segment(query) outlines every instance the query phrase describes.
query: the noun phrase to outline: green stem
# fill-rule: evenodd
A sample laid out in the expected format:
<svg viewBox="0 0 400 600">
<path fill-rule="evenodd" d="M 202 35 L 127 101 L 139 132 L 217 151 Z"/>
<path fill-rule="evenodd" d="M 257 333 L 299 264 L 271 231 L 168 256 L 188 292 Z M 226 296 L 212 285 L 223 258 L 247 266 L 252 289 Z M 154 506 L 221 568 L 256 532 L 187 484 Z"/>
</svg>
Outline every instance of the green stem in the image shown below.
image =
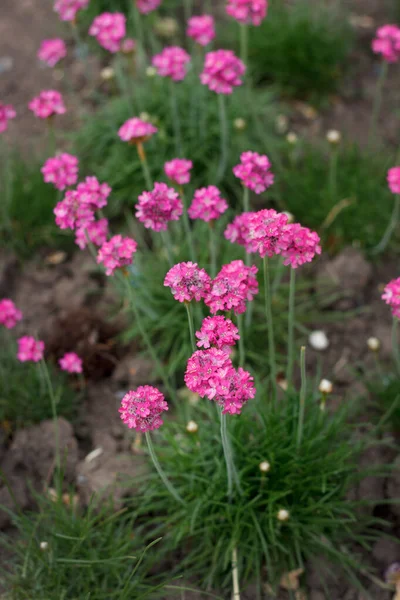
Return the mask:
<svg viewBox="0 0 400 600">
<path fill-rule="evenodd" d="M 54 127 L 54 124 L 52 120 L 52 116 L 47 120 L 48 132 L 48 150 L 49 156 L 54 156 L 56 151 L 56 139 Z"/>
<path fill-rule="evenodd" d="M 239 366 L 243 368 L 245 361 L 245 353 L 244 338 L 244 334 L 243 317 L 241 314 L 237 315 L 238 326 L 240 338 L 239 339 Z M 249 305 L 248 307 L 247 311 L 249 309 Z M 250 305 L 251 307 L 251 302 Z"/>
<path fill-rule="evenodd" d="M 368 147 L 370 147 L 375 143 L 376 130 L 380 112 L 381 108 L 383 88 L 386 80 L 388 69 L 388 63 L 385 61 L 383 61 L 379 77 L 377 81 L 374 100 L 372 113 L 369 133 L 368 140 Z"/>
<path fill-rule="evenodd" d="M 237 550 L 235 546 L 232 551 L 232 577 L 233 591 L 233 595 L 232 600 L 240 600 L 240 593 L 239 580 L 237 562 Z"/>
<path fill-rule="evenodd" d="M 221 428 L 220 430 L 223 449 L 226 464 L 227 474 L 227 494 L 230 503 L 232 501 L 233 485 L 233 469 L 234 471 L 233 459 L 229 442 L 227 432 L 227 424 L 226 415 L 222 413 L 221 409 Z"/>
<path fill-rule="evenodd" d="M 184 191 L 182 185 L 180 188 L 180 193 L 182 201 L 183 207 L 183 222 L 184 228 L 188 243 L 190 255 L 192 262 L 196 262 L 192 232 L 187 211 L 186 201 Z"/>
<path fill-rule="evenodd" d="M 288 359 L 286 378 L 289 389 L 291 387 L 293 370 L 294 358 L 294 344 L 295 300 L 295 277 L 296 273 L 295 269 L 291 268 L 290 271 L 289 299 L 288 324 Z"/>
<path fill-rule="evenodd" d="M 337 171 L 338 149 L 336 144 L 331 148 L 330 153 L 329 178 L 329 189 L 331 201 L 333 206 L 337 201 Z"/>
<path fill-rule="evenodd" d="M 221 153 L 220 161 L 218 169 L 217 178 L 217 184 L 223 179 L 226 169 L 227 165 L 228 153 L 228 127 L 226 111 L 225 98 L 224 94 L 218 94 L 219 111 L 220 129 Z"/>
<path fill-rule="evenodd" d="M 176 152 L 178 156 L 182 156 L 182 144 L 181 127 L 178 106 L 177 98 L 176 93 L 176 84 L 171 78 L 169 82 L 170 86 L 170 93 L 171 111 L 173 124 L 174 128 L 174 132 Z"/>
<path fill-rule="evenodd" d="M 57 495 L 59 496 L 61 492 L 61 469 L 60 450 L 59 431 L 59 427 L 57 417 L 57 405 L 55 396 L 52 384 L 45 360 L 43 359 L 39 362 L 48 391 L 50 397 L 54 430 L 55 442 L 55 460 L 57 475 L 56 479 Z"/>
<path fill-rule="evenodd" d="M 196 350 L 196 344 L 194 326 L 192 308 L 190 302 L 184 302 L 187 313 L 190 335 L 191 343 L 193 352 L 197 351 Z"/>
<path fill-rule="evenodd" d="M 215 279 L 216 273 L 217 253 L 216 242 L 215 229 L 214 225 L 216 224 L 212 221 L 209 221 L 209 232 L 210 254 L 210 267 L 211 277 Z"/>
<path fill-rule="evenodd" d="M 240 24 L 240 43 L 241 59 L 243 63 L 244 63 L 247 68 L 248 64 L 248 25 L 244 24 Z"/>
<path fill-rule="evenodd" d="M 168 231 L 161 231 L 161 236 L 165 247 L 167 252 L 168 260 L 169 263 L 172 268 L 174 266 L 173 253 L 171 241 L 170 236 Z"/>
<path fill-rule="evenodd" d="M 266 317 L 267 323 L 268 335 L 269 357 L 270 376 L 272 381 L 275 399 L 277 394 L 276 367 L 275 345 L 274 336 L 272 312 L 272 302 L 270 281 L 268 257 L 265 256 L 263 260 L 264 272 L 264 282 L 265 304 Z"/>
<path fill-rule="evenodd" d="M 12 230 L 12 226 L 10 213 L 11 195 L 12 172 L 10 156 L 4 136 L 0 136 L 4 138 L 0 140 L 1 151 L 2 149 L 1 155 L 3 167 L 2 178 L 3 201 L 1 202 L 2 206 L 4 228 L 11 234 Z"/>
<path fill-rule="evenodd" d="M 148 163 L 146 154 L 142 142 L 137 144 L 137 149 L 142 169 L 143 174 L 148 190 L 151 190 L 153 187 L 153 183 Z"/>
<path fill-rule="evenodd" d="M 383 252 L 386 248 L 391 238 L 393 233 L 398 225 L 400 213 L 400 194 L 396 194 L 393 210 L 390 221 L 386 230 L 381 240 L 378 244 L 373 250 L 373 254 L 377 254 Z"/>
<path fill-rule="evenodd" d="M 97 251 L 94 245 L 91 241 L 88 234 L 87 230 L 85 227 L 84 232 L 85 236 L 90 253 L 95 263 L 97 264 Z"/>
<path fill-rule="evenodd" d="M 250 212 L 250 191 L 248 187 L 244 186 L 243 187 L 243 208 L 244 212 Z"/>
<path fill-rule="evenodd" d="M 150 433 L 146 430 L 145 435 L 150 455 L 155 468 L 164 484 L 172 496 L 181 504 L 185 505 L 185 504 L 181 497 L 170 482 L 162 469 L 155 452 Z"/>
<path fill-rule="evenodd" d="M 144 42 L 144 37 L 143 33 L 144 29 L 142 26 L 140 13 L 137 8 L 136 4 L 137 3 L 133 0 L 129 3 L 131 7 L 131 15 L 134 27 L 135 35 L 138 41 L 137 58 L 137 62 L 139 73 L 143 68 L 145 63 L 146 57 Z"/>
<path fill-rule="evenodd" d="M 306 347 L 302 346 L 300 356 L 301 380 L 301 384 L 299 400 L 299 414 L 297 434 L 297 448 L 299 448 L 301 444 L 303 434 L 304 420 L 305 405 L 306 393 L 306 379 L 305 356 L 305 348 Z"/>
<path fill-rule="evenodd" d="M 398 374 L 400 377 L 400 353 L 398 339 L 398 325 L 399 321 L 400 320 L 395 317 L 393 318 L 392 333 L 392 349 L 395 363 Z"/>
<path fill-rule="evenodd" d="M 121 94 L 125 95 L 127 99 L 129 108 L 135 113 L 136 109 L 134 101 L 133 88 L 130 84 L 130 82 L 126 74 L 123 61 L 125 60 L 121 52 L 118 52 L 116 58 L 116 74 Z"/>
<path fill-rule="evenodd" d="M 189 20 L 192 14 L 192 0 L 184 0 L 184 14 L 186 22 Z"/>
</svg>

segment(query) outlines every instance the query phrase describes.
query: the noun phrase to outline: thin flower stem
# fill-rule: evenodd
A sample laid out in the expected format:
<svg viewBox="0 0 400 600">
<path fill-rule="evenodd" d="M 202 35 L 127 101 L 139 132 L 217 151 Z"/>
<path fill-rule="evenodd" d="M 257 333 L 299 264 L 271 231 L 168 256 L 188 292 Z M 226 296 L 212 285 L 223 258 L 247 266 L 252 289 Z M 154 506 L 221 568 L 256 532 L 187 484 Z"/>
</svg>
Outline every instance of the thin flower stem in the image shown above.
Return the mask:
<svg viewBox="0 0 400 600">
<path fill-rule="evenodd" d="M 395 363 L 398 374 L 400 377 L 400 352 L 398 338 L 398 325 L 399 321 L 400 320 L 395 317 L 393 318 L 392 331 L 392 349 Z"/>
<path fill-rule="evenodd" d="M 130 83 L 130 81 L 126 74 L 124 66 L 124 58 L 121 52 L 118 52 L 116 58 L 116 74 L 121 93 L 127 97 L 128 105 L 133 112 L 136 112 L 136 108 L 135 104 L 133 91 L 133 87 Z"/>
<path fill-rule="evenodd" d="M 218 94 L 219 109 L 220 131 L 221 150 L 221 154 L 219 166 L 217 176 L 217 184 L 223 179 L 226 169 L 227 165 L 228 153 L 228 126 L 226 113 L 225 98 L 224 94 Z"/>
<path fill-rule="evenodd" d="M 185 301 L 184 303 L 187 312 L 188 320 L 190 335 L 191 343 L 193 352 L 197 351 L 196 350 L 196 344 L 194 328 L 193 315 L 192 310 L 191 303 Z"/>
<path fill-rule="evenodd" d="M 248 60 L 248 28 L 247 24 L 240 24 L 240 43 L 241 59 L 243 63 L 247 66 Z"/>
<path fill-rule="evenodd" d="M 221 409 L 221 427 L 220 431 L 221 435 L 221 439 L 223 448 L 226 465 L 227 473 L 227 494 L 230 503 L 232 501 L 233 485 L 233 459 L 229 442 L 227 432 L 227 424 L 226 415 L 222 413 Z"/>
<path fill-rule="evenodd" d="M 265 256 L 263 260 L 264 272 L 264 282 L 265 304 L 266 317 L 267 323 L 268 335 L 269 357 L 270 376 L 272 380 L 272 385 L 275 399 L 277 395 L 276 366 L 275 346 L 272 313 L 272 303 L 268 257 Z"/>
<path fill-rule="evenodd" d="M 211 278 L 215 278 L 217 269 L 216 265 L 217 261 L 217 255 L 216 240 L 214 222 L 210 220 L 209 225 L 209 233 L 210 255 L 210 266 Z"/>
<path fill-rule="evenodd" d="M 288 344 L 287 361 L 288 359 L 286 378 L 288 386 L 291 387 L 293 371 L 294 357 L 294 334 L 295 312 L 295 288 L 296 270 L 291 267 L 290 272 L 289 299 L 288 324 Z"/>
<path fill-rule="evenodd" d="M 304 423 L 305 401 L 306 397 L 306 379 L 305 356 L 305 348 L 303 345 L 301 348 L 300 357 L 301 379 L 301 384 L 299 400 L 299 414 L 297 434 L 297 448 L 299 448 L 301 444 L 302 440 Z"/>
<path fill-rule="evenodd" d="M 239 339 L 239 366 L 243 368 L 245 361 L 245 355 L 244 334 L 244 330 L 243 317 L 241 314 L 237 315 L 238 326 L 240 338 Z"/>
<path fill-rule="evenodd" d="M 4 228 L 11 233 L 12 231 L 12 225 L 10 213 L 11 190 L 12 180 L 12 167 L 10 154 L 4 136 L 0 136 L 1 157 L 3 166 L 2 177 L 2 197 L 3 195 L 2 207 Z"/>
<path fill-rule="evenodd" d="M 338 153 L 338 149 L 337 144 L 331 147 L 330 153 L 329 176 L 329 191 L 332 204 L 335 204 L 337 201 L 337 169 Z"/>
<path fill-rule="evenodd" d="M 244 186 L 243 187 L 243 208 L 244 212 L 250 212 L 250 191 L 248 187 Z"/>
<path fill-rule="evenodd" d="M 171 78 L 169 82 L 170 88 L 170 93 L 171 111 L 173 124 L 174 128 L 174 132 L 176 152 L 178 156 L 182 156 L 183 149 L 182 148 L 182 144 L 181 127 L 178 106 L 177 98 L 176 93 L 176 82 L 175 84 Z"/>
<path fill-rule="evenodd" d="M 42 359 L 39 364 L 47 387 L 48 393 L 50 397 L 53 421 L 54 432 L 55 442 L 55 458 L 56 470 L 57 472 L 56 477 L 57 495 L 59 496 L 61 492 L 61 466 L 60 451 L 59 430 L 59 426 L 57 418 L 57 405 L 53 387 L 46 363 L 44 359 Z"/>
<path fill-rule="evenodd" d="M 166 229 L 166 231 L 161 231 L 161 236 L 165 247 L 167 252 L 168 260 L 170 264 L 171 268 L 172 267 L 174 266 L 173 255 L 172 245 L 169 233 Z"/>
<path fill-rule="evenodd" d="M 86 228 L 85 227 L 84 232 L 85 236 L 90 253 L 95 263 L 97 264 L 97 253 L 96 249 L 94 245 L 91 241 Z"/>
<path fill-rule="evenodd" d="M 400 214 L 400 194 L 396 194 L 395 201 L 390 221 L 386 230 L 381 240 L 378 244 L 373 250 L 373 254 L 378 254 L 384 251 L 389 243 L 393 233 L 398 225 Z"/>
<path fill-rule="evenodd" d="M 250 212 L 250 202 L 249 198 L 250 194 L 249 188 L 245 186 L 243 188 L 243 208 L 244 212 Z M 253 302 L 249 303 L 246 311 L 246 315 L 245 320 L 246 328 L 249 329 L 251 325 L 252 321 L 253 309 Z M 251 257 L 250 253 L 245 250 L 245 262 L 244 260 L 246 266 L 250 266 L 251 261 Z"/>
<path fill-rule="evenodd" d="M 48 135 L 48 150 L 49 156 L 54 156 L 56 151 L 56 139 L 54 125 L 52 118 L 51 116 L 47 121 Z"/>
<path fill-rule="evenodd" d="M 185 505 L 185 503 L 174 487 L 168 479 L 161 467 L 155 452 L 150 433 L 146 430 L 145 435 L 150 455 L 153 462 L 155 468 L 164 484 L 170 493 L 180 504 Z"/>
<path fill-rule="evenodd" d="M 187 22 L 190 18 L 192 15 L 192 0 L 184 0 L 184 9 L 185 21 Z"/>
<path fill-rule="evenodd" d="M 144 177 L 148 190 L 151 190 L 153 187 L 153 183 L 150 171 L 147 160 L 146 154 L 142 142 L 137 143 L 137 149 Z"/>
<path fill-rule="evenodd" d="M 140 13 L 135 2 L 129 2 L 130 8 L 130 12 L 134 27 L 135 35 L 138 41 L 137 60 L 137 64 L 140 72 L 144 66 L 146 60 L 146 56 L 144 40 L 144 34 L 143 36 L 144 29 L 142 26 Z"/>
<path fill-rule="evenodd" d="M 188 243 L 190 255 L 192 262 L 196 262 L 196 257 L 194 247 L 192 231 L 190 225 L 189 219 L 187 211 L 186 200 L 184 192 L 183 186 L 179 186 L 179 190 L 183 206 L 183 222 L 184 228 Z"/>
<path fill-rule="evenodd" d="M 239 579 L 237 561 L 237 549 L 235 546 L 232 551 L 232 575 L 233 591 L 233 595 L 232 600 L 240 600 L 240 596 Z"/>
<path fill-rule="evenodd" d="M 376 134 L 376 130 L 381 108 L 382 98 L 382 94 L 388 71 L 388 63 L 385 61 L 383 61 L 379 77 L 377 81 L 374 100 L 372 113 L 369 132 L 368 141 L 368 148 L 374 145 Z"/>
</svg>

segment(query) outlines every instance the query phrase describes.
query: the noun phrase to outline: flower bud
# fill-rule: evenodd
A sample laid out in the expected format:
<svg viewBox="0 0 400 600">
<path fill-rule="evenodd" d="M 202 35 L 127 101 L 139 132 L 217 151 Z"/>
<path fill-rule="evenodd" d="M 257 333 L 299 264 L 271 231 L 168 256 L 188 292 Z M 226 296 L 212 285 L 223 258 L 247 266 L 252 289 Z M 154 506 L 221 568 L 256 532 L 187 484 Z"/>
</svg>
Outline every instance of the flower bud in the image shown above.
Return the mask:
<svg viewBox="0 0 400 600">
<path fill-rule="evenodd" d="M 150 120 L 150 115 L 146 112 L 141 112 L 139 116 L 139 117 L 142 121 L 149 122 Z"/>
<path fill-rule="evenodd" d="M 241 118 L 236 118 L 234 121 L 234 128 L 239 131 L 243 131 L 246 128 L 247 124 L 245 119 Z"/>
<path fill-rule="evenodd" d="M 379 339 L 375 337 L 370 337 L 369 339 L 368 337 L 367 343 L 368 349 L 374 352 L 380 351 L 379 350 L 381 346 L 381 343 Z"/>
<path fill-rule="evenodd" d="M 287 521 L 290 517 L 290 514 L 288 510 L 284 509 L 280 509 L 277 514 L 277 519 L 282 522 L 283 522 Z"/>
<path fill-rule="evenodd" d="M 102 69 L 100 73 L 101 79 L 104 81 L 108 81 L 114 78 L 115 77 L 115 73 L 113 68 L 111 67 L 106 67 Z"/>
<path fill-rule="evenodd" d="M 295 219 L 293 214 L 287 211 L 283 211 L 283 214 L 286 215 L 287 219 L 287 220 L 289 224 L 294 223 Z"/>
<path fill-rule="evenodd" d="M 293 145 L 297 144 L 298 140 L 298 138 L 297 134 L 293 132 L 289 132 L 286 137 L 286 141 L 290 144 Z"/>
<path fill-rule="evenodd" d="M 309 342 L 312 347 L 316 350 L 322 350 L 320 351 L 327 349 L 329 345 L 329 341 L 324 331 L 320 330 L 317 330 L 312 332 L 309 337 Z"/>
<path fill-rule="evenodd" d="M 154 77 L 157 75 L 157 71 L 155 67 L 151 66 L 148 66 L 146 69 L 146 76 L 149 77 Z"/>
<path fill-rule="evenodd" d="M 332 393 L 333 389 L 333 383 L 326 379 L 322 379 L 320 382 L 319 387 L 320 388 L 318 388 L 321 393 L 327 395 Z"/>
<path fill-rule="evenodd" d="M 46 541 L 42 541 L 39 546 L 40 548 L 40 550 L 45 551 L 48 549 L 48 542 Z"/>
<path fill-rule="evenodd" d="M 335 130 L 329 130 L 326 135 L 327 140 L 330 144 L 335 145 L 339 144 L 341 141 L 341 134 L 339 131 Z"/>
<path fill-rule="evenodd" d="M 186 426 L 186 431 L 190 433 L 196 433 L 198 430 L 198 424 L 194 421 L 192 420 L 188 422 Z"/>
<path fill-rule="evenodd" d="M 154 26 L 155 31 L 160 37 L 168 39 L 169 38 L 173 38 L 177 34 L 179 30 L 179 26 L 177 20 L 173 18 L 169 17 L 165 17 L 157 20 Z"/>
<path fill-rule="evenodd" d="M 267 461 L 263 461 L 259 464 L 259 468 L 262 473 L 266 473 L 269 472 L 270 468 L 270 463 Z"/>
</svg>

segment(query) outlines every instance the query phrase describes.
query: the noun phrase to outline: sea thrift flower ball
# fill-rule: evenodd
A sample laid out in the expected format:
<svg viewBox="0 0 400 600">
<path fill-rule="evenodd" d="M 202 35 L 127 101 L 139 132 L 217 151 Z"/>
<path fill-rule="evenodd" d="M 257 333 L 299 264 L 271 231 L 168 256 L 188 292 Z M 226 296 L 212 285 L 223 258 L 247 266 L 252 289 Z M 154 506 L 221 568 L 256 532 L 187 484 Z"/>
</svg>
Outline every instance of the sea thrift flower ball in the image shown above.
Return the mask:
<svg viewBox="0 0 400 600">
<path fill-rule="evenodd" d="M 22 312 L 17 308 L 12 300 L 6 298 L 1 300 L 0 301 L 0 324 L 4 326 L 8 329 L 14 328 L 17 322 L 19 322 L 22 318 Z"/>
<path fill-rule="evenodd" d="M 240 23 L 245 24 L 253 24 L 251 25 L 259 26 L 266 16 L 268 4 L 266 0 L 228 0 L 226 8 L 226 12 Z"/>
<path fill-rule="evenodd" d="M 202 396 L 211 399 L 215 397 L 221 378 L 223 378 L 228 370 L 233 368 L 231 360 L 226 352 L 215 348 L 211 348 L 208 350 L 201 350 L 197 351 L 189 358 L 184 378 L 185 383 L 189 390 Z"/>
<path fill-rule="evenodd" d="M 139 197 L 136 212 L 136 216 L 143 224 L 145 228 L 149 228 L 157 232 L 167 230 L 167 226 L 170 221 L 177 221 L 182 214 L 183 210 L 183 204 L 178 194 L 174 189 L 169 187 L 164 183 L 155 183 L 153 191 L 144 191 Z"/>
<path fill-rule="evenodd" d="M 376 37 L 372 42 L 372 49 L 374 53 L 381 55 L 386 62 L 391 63 L 397 62 L 400 56 L 400 29 L 395 25 L 384 25 L 377 30 Z"/>
<path fill-rule="evenodd" d="M 68 352 L 59 360 L 59 364 L 62 370 L 71 373 L 82 373 L 82 360 L 76 353 L 72 352 Z"/>
<path fill-rule="evenodd" d="M 184 185 L 190 182 L 190 170 L 192 169 L 193 165 L 192 161 L 185 159 L 181 159 L 177 158 L 165 163 L 164 168 L 167 177 L 176 183 L 180 185 Z"/>
<path fill-rule="evenodd" d="M 387 175 L 387 179 L 390 191 L 394 194 L 400 194 L 400 166 L 390 168 Z"/>
<path fill-rule="evenodd" d="M 126 36 L 126 18 L 124 14 L 116 12 L 116 13 L 105 12 L 97 16 L 94 20 L 89 30 L 89 35 L 96 37 L 99 44 L 104 48 L 112 53 L 120 51 L 121 41 Z"/>
<path fill-rule="evenodd" d="M 206 222 L 217 219 L 228 209 L 228 205 L 225 199 L 221 198 L 221 194 L 218 188 L 212 185 L 199 189 L 195 191 L 193 200 L 188 210 L 188 214 L 191 219 L 200 219 Z"/>
<path fill-rule="evenodd" d="M 320 238 L 317 233 L 312 231 L 306 227 L 304 227 L 297 223 L 285 225 L 282 229 L 279 242 L 281 249 L 281 253 L 284 259 L 284 265 L 290 265 L 295 268 L 313 260 L 316 254 L 321 254 Z"/>
<path fill-rule="evenodd" d="M 255 152 L 248 151 L 241 154 L 240 163 L 233 168 L 233 172 L 236 177 L 241 180 L 244 186 L 254 191 L 256 194 L 260 194 L 272 185 L 274 181 L 274 175 L 270 172 L 271 163 L 266 155 L 261 155 Z"/>
<path fill-rule="evenodd" d="M 90 176 L 86 177 L 85 181 L 78 184 L 77 189 L 81 202 L 89 205 L 92 210 L 101 209 L 107 205 L 107 199 L 111 191 L 111 187 L 106 183 L 100 184 L 96 177 Z"/>
<path fill-rule="evenodd" d="M 82 250 L 86 247 L 88 243 L 88 237 L 90 242 L 96 246 L 102 246 L 106 242 L 108 235 L 108 220 L 104 218 L 89 223 L 84 227 L 76 230 L 75 242 Z"/>
<path fill-rule="evenodd" d="M 130 391 L 123 397 L 119 411 L 121 419 L 129 428 L 133 428 L 138 432 L 146 432 L 160 428 L 163 423 L 161 416 L 163 412 L 168 410 L 168 405 L 163 395 L 157 388 L 147 385 L 145 386 L 140 386 L 134 391 Z"/>
<path fill-rule="evenodd" d="M 54 90 L 43 90 L 39 95 L 31 100 L 28 106 L 30 110 L 34 113 L 37 118 L 46 119 L 56 114 L 64 114 L 66 110 L 63 100 L 62 95 L 58 92 Z"/>
<path fill-rule="evenodd" d="M 180 302 L 190 302 L 193 300 L 199 301 L 204 298 L 210 287 L 211 279 L 204 269 L 198 267 L 197 263 L 187 262 L 183 262 L 175 265 L 170 269 L 166 275 L 163 286 L 170 287 L 174 298 Z"/>
<path fill-rule="evenodd" d="M 16 112 L 12 105 L 5 105 L 0 103 L 0 133 L 1 133 L 7 130 L 8 126 L 8 121 L 15 118 L 16 114 Z"/>
<path fill-rule="evenodd" d="M 196 16 L 192 17 L 188 20 L 187 35 L 201 45 L 204 46 L 208 45 L 215 37 L 215 25 L 213 17 L 209 15 L 205 15 L 201 16 Z"/>
<path fill-rule="evenodd" d="M 385 286 L 383 296 L 382 294 L 382 299 L 391 307 L 393 316 L 400 319 L 400 277 L 395 279 L 390 282 Z"/>
<path fill-rule="evenodd" d="M 248 240 L 246 246 L 247 252 L 258 252 L 262 258 L 266 256 L 271 257 L 280 253 L 281 249 L 280 245 L 283 228 L 287 223 L 287 216 L 282 213 L 278 213 L 273 209 L 264 209 L 249 215 L 248 222 Z"/>
<path fill-rule="evenodd" d="M 227 226 L 224 232 L 224 237 L 232 243 L 235 243 L 240 245 L 246 247 L 249 241 L 249 222 L 250 216 L 254 215 L 254 212 L 244 212 L 234 218 L 233 222 Z"/>
<path fill-rule="evenodd" d="M 169 77 L 174 81 L 180 81 L 184 79 L 186 74 L 186 66 L 190 59 L 190 55 L 182 48 L 175 46 L 165 47 L 161 53 L 154 56 L 152 60 L 152 65 L 156 68 L 159 75 L 165 77 Z"/>
<path fill-rule="evenodd" d="M 216 51 L 207 53 L 205 59 L 203 71 L 200 76 L 201 83 L 208 86 L 210 90 L 220 94 L 231 94 L 234 87 L 242 85 L 242 76 L 245 72 L 246 68 L 243 62 L 230 50 L 223 50 L 221 49 Z"/>
<path fill-rule="evenodd" d="M 55 223 L 62 229 L 72 229 L 86 227 L 90 222 L 94 220 L 94 215 L 92 210 L 88 204 L 82 202 L 80 194 L 75 190 L 68 190 L 63 200 L 57 203 L 53 211 L 56 216 Z"/>
<path fill-rule="evenodd" d="M 321 351 L 326 350 L 329 346 L 329 340 L 325 332 L 321 330 L 317 330 L 312 332 L 309 336 L 309 342 L 313 349 Z"/>
<path fill-rule="evenodd" d="M 131 238 L 122 236 L 119 234 L 114 236 L 108 241 L 103 244 L 98 251 L 97 262 L 99 264 L 103 264 L 106 269 L 106 275 L 109 276 L 113 274 L 116 269 L 132 264 L 133 256 L 137 249 L 137 242 Z"/>
<path fill-rule="evenodd" d="M 61 20 L 66 21 L 75 21 L 76 17 L 76 14 L 79 10 L 84 9 L 88 6 L 90 0 L 56 0 L 54 6 L 54 10 L 58 13 Z"/>
<path fill-rule="evenodd" d="M 75 156 L 67 153 L 63 153 L 47 160 L 41 169 L 45 183 L 51 183 L 59 190 L 63 190 L 67 187 L 73 185 L 77 182 L 78 174 L 78 158 Z"/>
<path fill-rule="evenodd" d="M 237 371 L 233 368 L 227 370 L 226 374 L 220 380 L 217 386 L 217 394 L 214 399 L 222 408 L 222 414 L 240 414 L 244 403 L 255 397 L 256 392 L 253 379 L 250 373 L 239 367 Z"/>
<path fill-rule="evenodd" d="M 213 314 L 220 310 L 225 311 L 233 310 L 235 314 L 240 314 L 245 312 L 246 308 L 246 301 L 251 301 L 258 292 L 258 284 L 256 276 L 258 270 L 256 266 L 245 266 L 242 260 L 236 260 L 223 266 L 220 271 L 212 282 L 210 291 L 205 298 L 205 302 Z"/>
<path fill-rule="evenodd" d="M 51 67 L 54 67 L 61 59 L 66 57 L 67 53 L 67 49 L 64 41 L 58 37 L 54 39 L 48 39 L 42 41 L 37 55 L 39 59 Z"/>
<path fill-rule="evenodd" d="M 159 130 L 151 124 L 136 117 L 133 117 L 125 122 L 119 129 L 118 134 L 122 141 L 133 143 L 133 144 L 145 141 Z"/>
<path fill-rule="evenodd" d="M 235 345 L 236 341 L 240 338 L 238 328 L 228 319 L 223 316 L 213 316 L 204 319 L 200 330 L 196 332 L 196 336 L 198 339 L 197 346 L 201 348 L 207 349 L 212 346 L 230 353 L 231 347 Z"/>
<path fill-rule="evenodd" d="M 157 9 L 161 3 L 162 0 L 136 0 L 137 9 L 138 9 L 140 13 L 145 14 L 147 14 Z"/>
<path fill-rule="evenodd" d="M 320 393 L 327 395 L 331 394 L 333 390 L 333 386 L 332 382 L 326 379 L 322 379 L 319 384 L 318 389 Z"/>
<path fill-rule="evenodd" d="M 137 45 L 135 40 L 132 38 L 126 38 L 121 42 L 121 46 L 120 48 L 123 53 L 128 54 L 134 53 Z"/>
<path fill-rule="evenodd" d="M 26 361 L 39 362 L 43 358 L 44 348 L 45 346 L 43 341 L 37 340 L 31 336 L 24 336 L 17 340 L 18 346 L 17 358 L 21 362 L 28 362 Z"/>
</svg>

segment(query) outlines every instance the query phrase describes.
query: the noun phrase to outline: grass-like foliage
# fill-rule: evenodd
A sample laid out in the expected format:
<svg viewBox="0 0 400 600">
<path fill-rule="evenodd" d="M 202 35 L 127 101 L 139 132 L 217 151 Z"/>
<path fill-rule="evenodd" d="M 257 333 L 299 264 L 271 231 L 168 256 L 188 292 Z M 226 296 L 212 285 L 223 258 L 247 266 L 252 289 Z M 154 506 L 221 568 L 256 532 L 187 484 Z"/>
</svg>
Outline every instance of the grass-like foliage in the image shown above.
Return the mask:
<svg viewBox="0 0 400 600">
<path fill-rule="evenodd" d="M 387 427 L 397 433 L 400 431 L 400 381 L 395 372 L 368 382 L 368 387 L 376 400 L 377 408 L 384 413 L 390 412 L 390 416 L 387 420 Z"/>
</svg>

